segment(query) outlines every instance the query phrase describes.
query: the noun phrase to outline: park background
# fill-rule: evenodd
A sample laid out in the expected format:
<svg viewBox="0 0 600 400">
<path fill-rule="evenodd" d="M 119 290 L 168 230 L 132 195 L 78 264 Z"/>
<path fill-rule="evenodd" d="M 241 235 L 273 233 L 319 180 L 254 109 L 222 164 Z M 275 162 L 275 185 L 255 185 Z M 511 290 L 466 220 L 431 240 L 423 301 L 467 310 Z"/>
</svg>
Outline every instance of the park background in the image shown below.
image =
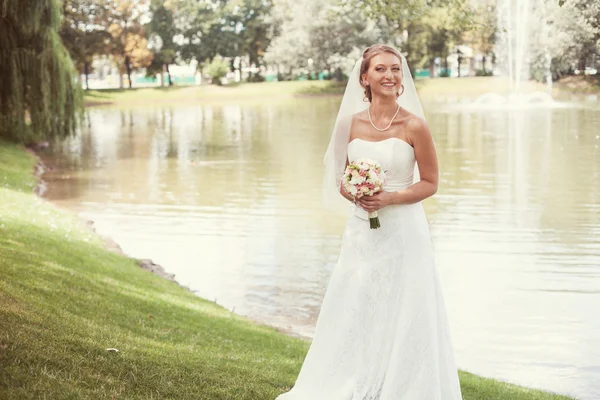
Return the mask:
<svg viewBox="0 0 600 400">
<path fill-rule="evenodd" d="M 596 316 L 600 297 L 600 113 L 599 98 L 600 2 L 578 0 L 416 1 L 232 1 L 1 0 L 0 7 L 0 263 L 0 395 L 4 398 L 141 398 L 269 399 L 291 388 L 298 373 L 339 248 L 344 219 L 324 212 L 319 201 L 323 158 L 349 70 L 366 46 L 382 41 L 400 48 L 410 64 L 438 150 L 441 172 L 439 193 L 425 202 L 450 321 L 465 399 L 567 399 L 529 387 L 586 399 L 600 399 L 600 323 Z"/>
</svg>

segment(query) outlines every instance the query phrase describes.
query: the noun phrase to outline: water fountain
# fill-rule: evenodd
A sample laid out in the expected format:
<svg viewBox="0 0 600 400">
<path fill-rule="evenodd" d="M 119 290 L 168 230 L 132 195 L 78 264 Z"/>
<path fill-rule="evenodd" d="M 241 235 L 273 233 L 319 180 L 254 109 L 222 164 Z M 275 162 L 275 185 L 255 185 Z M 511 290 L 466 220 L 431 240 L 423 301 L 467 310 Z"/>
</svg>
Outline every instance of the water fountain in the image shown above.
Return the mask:
<svg viewBox="0 0 600 400">
<path fill-rule="evenodd" d="M 527 91 L 523 85 L 531 79 L 531 57 L 534 46 L 545 49 L 547 47 L 542 41 L 548 37 L 548 26 L 546 21 L 544 0 L 497 0 L 497 7 L 499 31 L 496 46 L 496 51 L 500 70 L 509 77 L 509 90 L 507 95 L 492 92 L 481 95 L 474 102 L 478 105 L 501 105 L 517 107 L 547 105 L 554 103 L 551 93 L 552 85 L 550 70 L 550 58 L 548 52 L 544 51 L 547 91 Z M 535 43 L 531 40 L 537 36 L 539 40 Z M 539 31 L 535 31 L 537 27 Z"/>
</svg>

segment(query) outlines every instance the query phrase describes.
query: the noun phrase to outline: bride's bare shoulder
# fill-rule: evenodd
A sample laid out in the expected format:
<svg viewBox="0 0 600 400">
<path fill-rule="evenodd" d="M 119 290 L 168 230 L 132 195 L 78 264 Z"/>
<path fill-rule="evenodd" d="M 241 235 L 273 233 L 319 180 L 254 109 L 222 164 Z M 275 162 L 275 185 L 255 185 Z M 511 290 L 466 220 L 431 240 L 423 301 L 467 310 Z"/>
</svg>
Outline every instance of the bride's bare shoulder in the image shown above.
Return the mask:
<svg viewBox="0 0 600 400">
<path fill-rule="evenodd" d="M 405 124 L 407 133 L 411 139 L 417 139 L 431 136 L 430 130 L 428 125 L 425 119 L 410 112 L 404 110 L 406 114 L 404 116 L 406 120 Z"/>
<path fill-rule="evenodd" d="M 363 110 L 352 115 L 351 118 L 352 122 L 355 123 L 361 123 L 368 122 L 368 117 L 367 110 Z"/>
<path fill-rule="evenodd" d="M 353 119 L 363 119 L 361 120 L 367 119 L 367 109 L 360 111 L 352 115 Z"/>
<path fill-rule="evenodd" d="M 339 125 L 342 126 L 349 127 L 356 126 L 356 124 L 364 123 L 366 120 L 368 123 L 368 119 L 366 111 L 362 111 L 354 114 L 351 114 L 341 117 L 339 121 Z"/>
</svg>

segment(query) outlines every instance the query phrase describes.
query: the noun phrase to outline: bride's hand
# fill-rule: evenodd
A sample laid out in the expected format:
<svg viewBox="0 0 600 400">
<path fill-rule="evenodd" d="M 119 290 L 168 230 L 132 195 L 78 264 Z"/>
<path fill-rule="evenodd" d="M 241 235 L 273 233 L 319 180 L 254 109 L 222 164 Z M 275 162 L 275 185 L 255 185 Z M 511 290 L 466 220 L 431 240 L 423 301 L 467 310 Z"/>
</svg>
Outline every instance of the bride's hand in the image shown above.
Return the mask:
<svg viewBox="0 0 600 400">
<path fill-rule="evenodd" d="M 366 211 L 370 212 L 374 212 L 379 210 L 391 204 L 392 204 L 392 194 L 389 192 L 382 191 L 384 192 L 379 192 L 371 196 L 364 196 L 361 198 L 356 200 L 357 204 Z"/>
</svg>

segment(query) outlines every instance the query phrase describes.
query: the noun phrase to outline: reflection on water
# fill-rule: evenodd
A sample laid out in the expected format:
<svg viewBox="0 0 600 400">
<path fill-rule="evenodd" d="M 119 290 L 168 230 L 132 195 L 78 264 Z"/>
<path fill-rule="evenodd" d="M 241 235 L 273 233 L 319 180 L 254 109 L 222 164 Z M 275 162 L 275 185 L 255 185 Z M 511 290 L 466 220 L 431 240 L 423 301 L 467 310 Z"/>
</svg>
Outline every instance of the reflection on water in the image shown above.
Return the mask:
<svg viewBox="0 0 600 400">
<path fill-rule="evenodd" d="M 339 100 L 323 98 L 298 100 L 278 104 L 205 106 L 201 105 L 168 108 L 90 109 L 82 134 L 47 156 L 56 169 L 45 177 L 50 183 L 46 197 L 95 221 L 98 232 L 113 237 L 130 256 L 154 259 L 197 293 L 236 312 L 310 337 L 331 272 L 337 259 L 344 219 L 324 213 L 320 205 L 322 161 Z M 600 109 L 571 107 L 521 110 L 451 110 L 429 105 L 428 118 L 439 152 L 441 178 L 439 194 L 425 202 L 430 223 L 459 366 L 475 373 L 591 399 L 600 397 L 600 321 L 597 317 L 600 294 Z"/>
</svg>

